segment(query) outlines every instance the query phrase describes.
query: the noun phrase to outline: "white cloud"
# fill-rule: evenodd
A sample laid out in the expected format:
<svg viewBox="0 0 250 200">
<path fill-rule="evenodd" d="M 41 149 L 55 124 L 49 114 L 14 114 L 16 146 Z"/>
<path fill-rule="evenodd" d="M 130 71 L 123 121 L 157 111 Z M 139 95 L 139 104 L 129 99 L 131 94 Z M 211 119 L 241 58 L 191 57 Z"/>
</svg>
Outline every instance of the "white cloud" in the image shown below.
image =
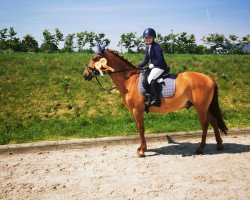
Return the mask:
<svg viewBox="0 0 250 200">
<path fill-rule="evenodd" d="M 208 9 L 205 9 L 206 13 L 206 17 L 208 22 L 210 22 L 210 15 Z"/>
</svg>

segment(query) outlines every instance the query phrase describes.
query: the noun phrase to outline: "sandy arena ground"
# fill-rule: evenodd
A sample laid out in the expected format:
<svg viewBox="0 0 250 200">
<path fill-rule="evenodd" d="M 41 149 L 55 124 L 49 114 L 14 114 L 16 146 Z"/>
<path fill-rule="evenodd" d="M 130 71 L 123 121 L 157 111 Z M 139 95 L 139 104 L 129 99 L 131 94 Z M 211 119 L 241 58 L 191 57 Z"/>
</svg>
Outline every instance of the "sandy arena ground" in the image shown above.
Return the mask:
<svg viewBox="0 0 250 200">
<path fill-rule="evenodd" d="M 194 152 L 200 139 L 188 139 L 174 143 L 162 142 L 148 143 L 148 151 L 145 158 L 137 158 L 136 153 L 137 145 L 109 146 L 95 147 L 87 149 L 76 149 L 13 155 L 0 155 L 0 198 L 5 200 L 10 199 L 56 199 L 60 200 L 67 199 L 77 199 L 81 200 L 98 199 L 123 199 L 144 199 L 174 199 L 178 200 L 185 199 L 206 199 L 227 200 L 231 199 L 250 200 L 250 134 L 247 135 L 222 137 L 225 143 L 225 150 L 219 152 L 215 150 L 216 147 L 214 138 L 209 138 L 207 147 L 204 155 L 195 155 Z"/>
</svg>

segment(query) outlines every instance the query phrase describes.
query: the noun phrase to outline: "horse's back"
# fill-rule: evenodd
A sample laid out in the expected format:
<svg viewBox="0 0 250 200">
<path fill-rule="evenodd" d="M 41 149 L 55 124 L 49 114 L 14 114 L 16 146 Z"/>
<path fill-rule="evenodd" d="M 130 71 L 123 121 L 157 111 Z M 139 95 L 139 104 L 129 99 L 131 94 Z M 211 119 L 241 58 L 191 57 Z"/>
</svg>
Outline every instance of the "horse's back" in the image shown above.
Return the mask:
<svg viewBox="0 0 250 200">
<path fill-rule="evenodd" d="M 194 72 L 190 71 L 192 72 L 187 72 L 179 73 L 177 78 L 176 80 L 178 86 L 178 84 L 191 87 L 214 87 L 214 83 L 215 83 L 213 79 L 207 75 L 198 72 Z"/>
<path fill-rule="evenodd" d="M 201 73 L 195 72 L 183 72 L 185 73 L 181 73 L 178 75 L 177 86 L 179 83 L 180 89 L 184 93 L 181 95 L 186 95 L 195 107 L 196 104 L 197 105 L 201 106 L 202 105 L 207 109 L 213 97 L 215 85 L 215 81 L 210 77 L 207 75 Z M 182 86 L 185 89 L 181 89 Z"/>
</svg>

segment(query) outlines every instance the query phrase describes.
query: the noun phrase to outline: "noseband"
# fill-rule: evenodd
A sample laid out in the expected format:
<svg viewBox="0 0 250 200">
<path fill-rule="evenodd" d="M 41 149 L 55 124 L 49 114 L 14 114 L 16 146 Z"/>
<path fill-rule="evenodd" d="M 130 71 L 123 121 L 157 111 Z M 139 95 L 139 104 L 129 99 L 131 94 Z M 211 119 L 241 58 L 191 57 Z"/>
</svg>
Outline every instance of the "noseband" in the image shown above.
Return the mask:
<svg viewBox="0 0 250 200">
<path fill-rule="evenodd" d="M 99 76 L 99 71 L 97 69 L 89 67 L 90 66 L 86 66 L 85 68 L 88 72 L 90 77 L 92 78 L 97 76 L 98 74 Z"/>
</svg>

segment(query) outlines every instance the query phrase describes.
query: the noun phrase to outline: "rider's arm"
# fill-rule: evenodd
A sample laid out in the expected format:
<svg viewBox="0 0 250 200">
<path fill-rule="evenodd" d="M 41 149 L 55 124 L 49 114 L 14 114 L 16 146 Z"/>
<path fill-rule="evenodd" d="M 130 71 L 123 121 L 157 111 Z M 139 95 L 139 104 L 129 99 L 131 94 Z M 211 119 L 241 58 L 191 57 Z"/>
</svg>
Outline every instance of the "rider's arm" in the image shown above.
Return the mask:
<svg viewBox="0 0 250 200">
<path fill-rule="evenodd" d="M 138 65 L 137 66 L 141 68 L 143 68 L 149 61 L 149 57 L 147 52 L 148 50 L 146 47 L 146 52 L 145 57 L 143 62 Z"/>
<path fill-rule="evenodd" d="M 155 63 L 154 62 L 154 66 L 160 66 L 162 62 L 163 64 L 164 62 L 164 56 L 162 50 L 159 46 L 156 46 L 155 48 L 155 52 L 157 56 L 157 59 Z"/>
</svg>

